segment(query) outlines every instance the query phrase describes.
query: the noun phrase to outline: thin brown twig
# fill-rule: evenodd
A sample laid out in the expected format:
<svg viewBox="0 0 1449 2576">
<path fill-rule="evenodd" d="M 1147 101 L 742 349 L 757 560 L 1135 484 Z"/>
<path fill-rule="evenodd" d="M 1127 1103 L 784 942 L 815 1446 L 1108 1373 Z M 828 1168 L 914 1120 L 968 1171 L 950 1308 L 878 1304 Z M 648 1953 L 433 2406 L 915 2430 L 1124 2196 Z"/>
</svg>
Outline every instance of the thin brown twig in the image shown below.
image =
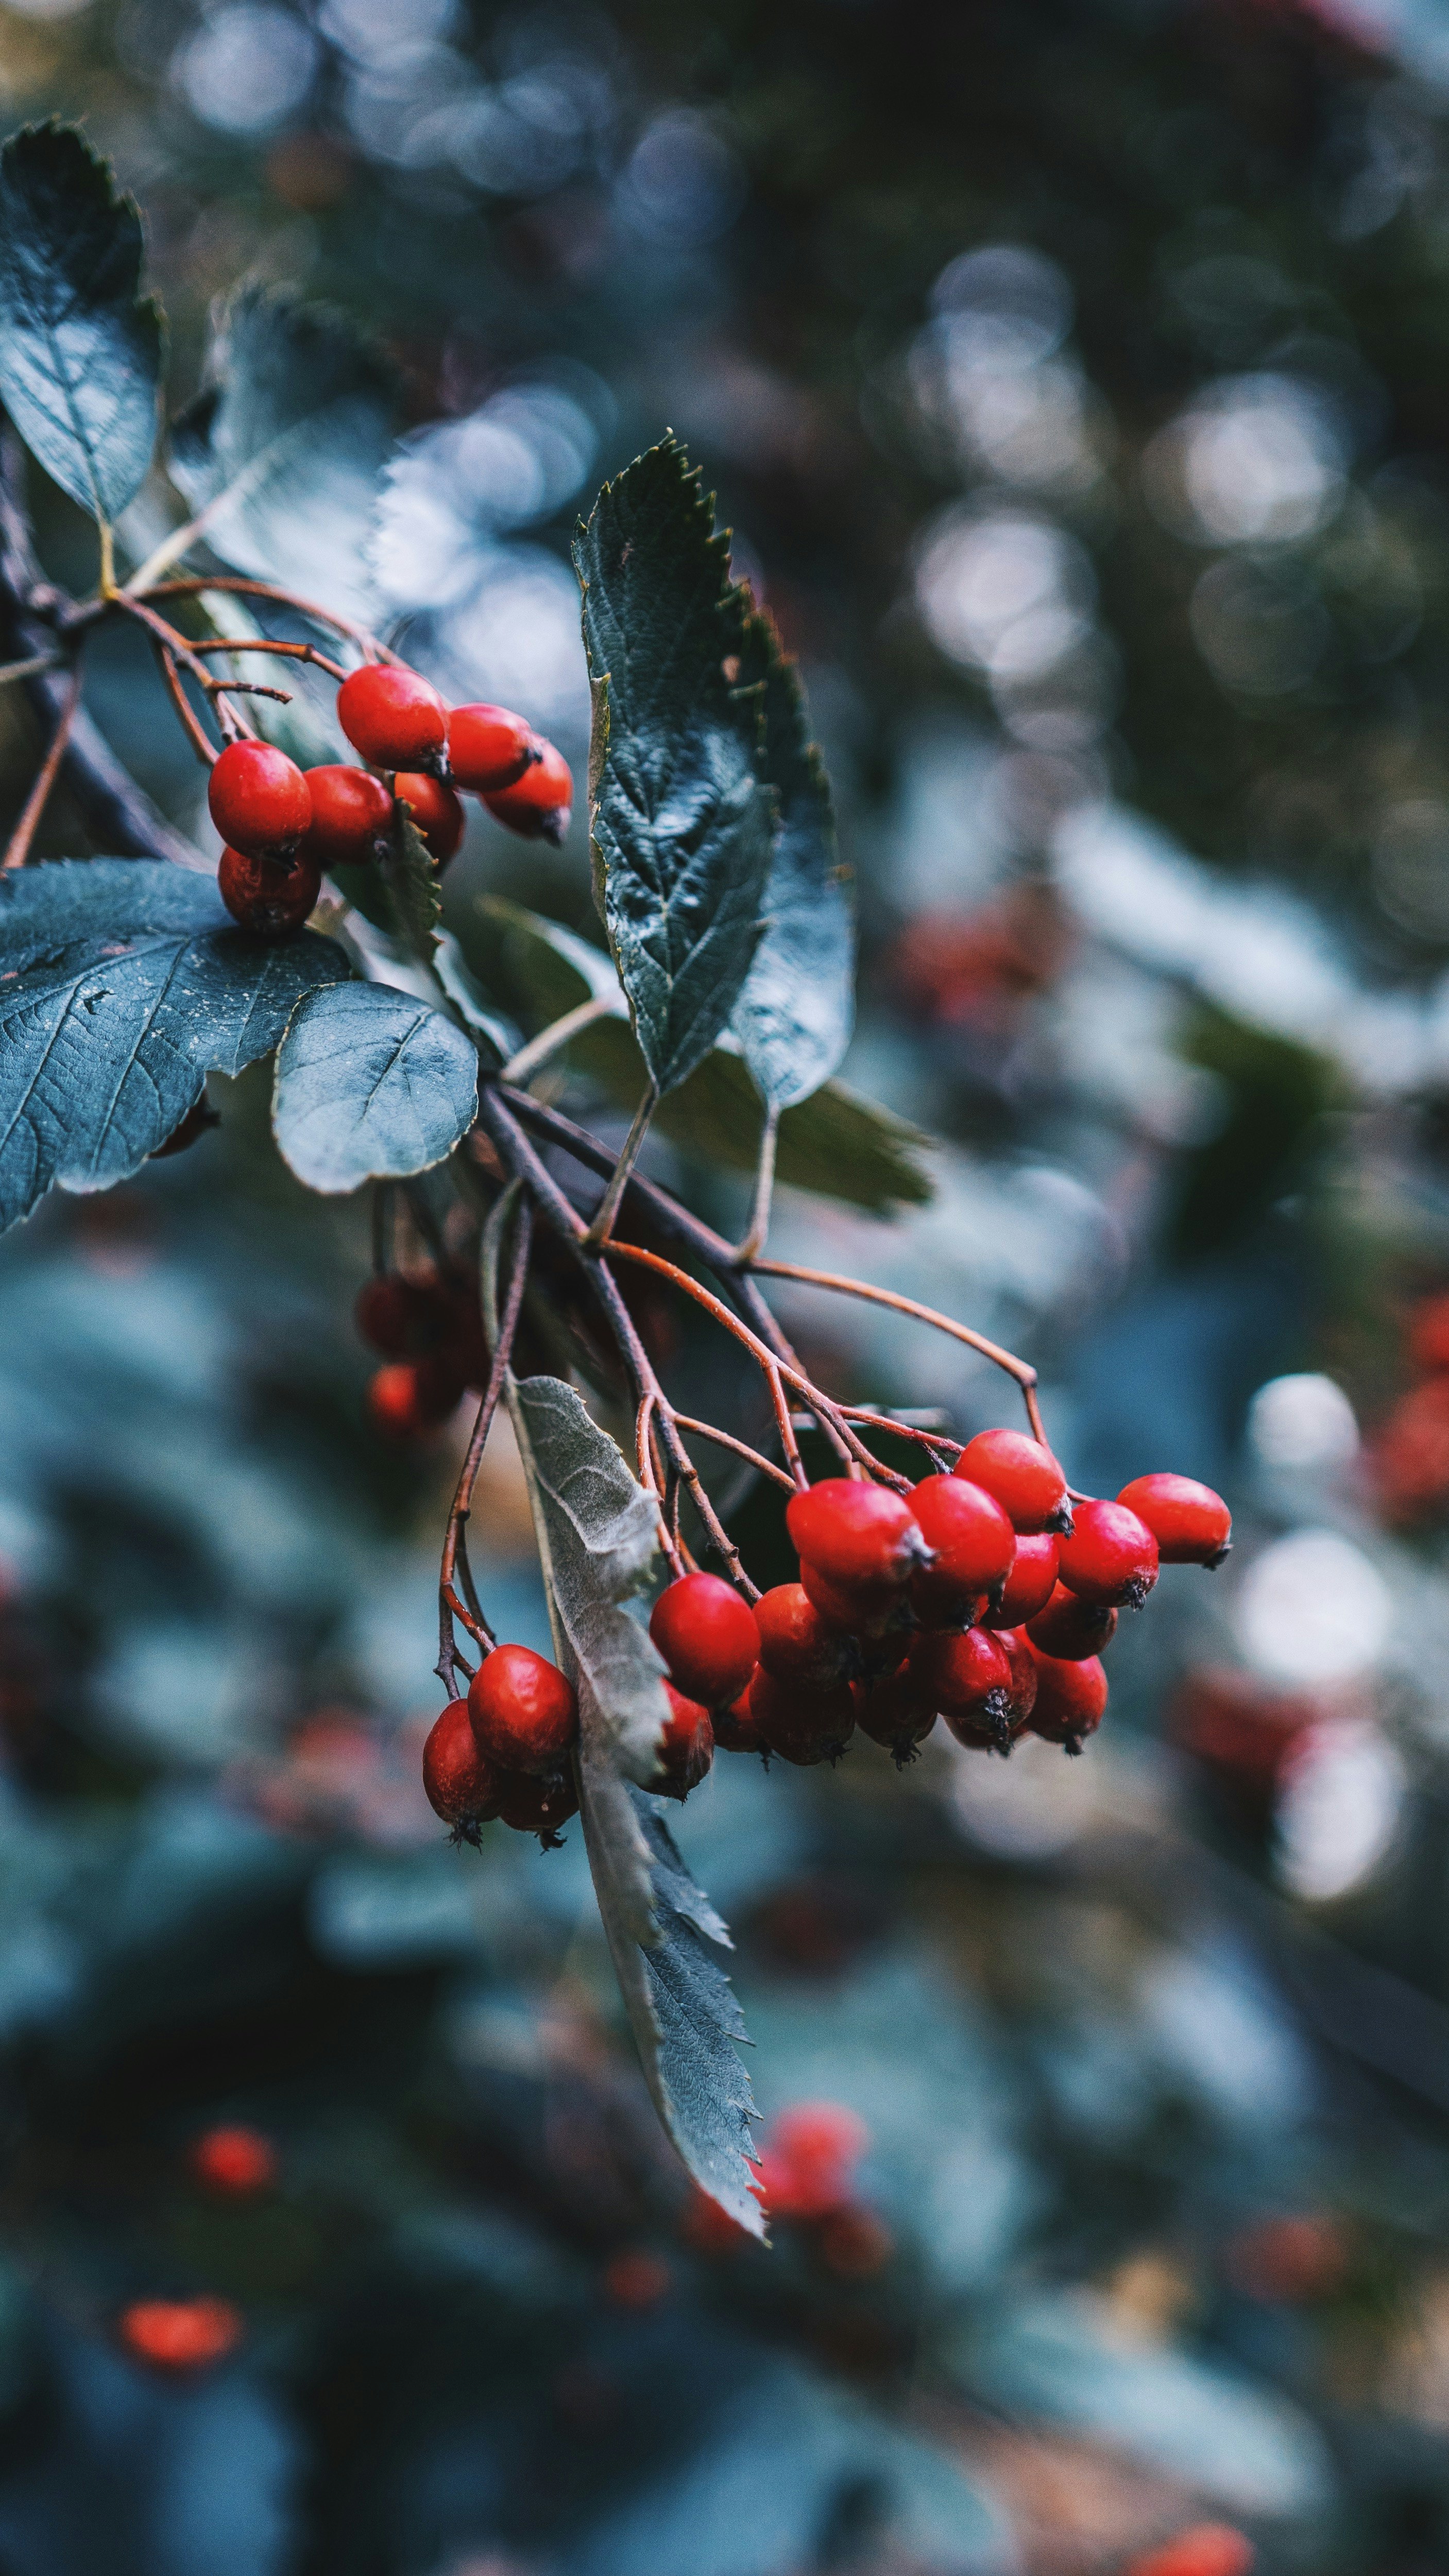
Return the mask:
<svg viewBox="0 0 1449 2576">
<path fill-rule="evenodd" d="M 757 1472 L 776 1482 L 792 1496 L 796 1489 L 795 1478 L 742 1440 L 712 1425 L 675 1411 L 673 1418 L 679 1429 L 733 1453 L 750 1464 Z"/>
<path fill-rule="evenodd" d="M 202 575 L 177 578 L 148 586 L 145 592 L 132 596 L 149 600 L 167 597 L 195 596 L 208 591 L 264 598 L 327 626 L 357 644 L 368 658 L 399 666 L 403 658 L 360 625 L 276 585 L 237 575 Z M 106 603 L 86 603 L 84 608 L 93 614 Z"/>
<path fill-rule="evenodd" d="M 66 751 L 80 699 L 82 675 L 78 661 L 72 673 L 67 697 L 55 727 L 42 764 L 12 833 L 0 865 L 0 872 L 17 869 L 23 866 Z"/>
<path fill-rule="evenodd" d="M 1022 1390 L 1034 1436 L 1047 1446 L 1035 1393 L 1038 1378 L 1035 1369 L 984 1336 L 912 1298 L 837 1274 L 757 1257 L 749 1266 L 753 1271 L 768 1276 L 786 1278 L 878 1304 L 927 1324 L 970 1346 L 1014 1378 Z"/>
<path fill-rule="evenodd" d="M 491 1648 L 495 1640 L 475 1594 L 463 1535 L 486 1442 L 506 1378 L 527 1280 L 533 1221 L 532 1209 L 526 1199 L 519 1214 L 508 1293 L 488 1378 L 458 1480 L 446 1530 L 440 1572 L 440 1653 L 436 1669 L 451 1699 L 459 1696 L 454 1669 L 456 1654 L 451 1625 L 453 1616 L 460 1615 L 471 1634 Z M 454 1608 L 453 1579 L 456 1569 L 473 1601 L 476 1621 Z"/>
<path fill-rule="evenodd" d="M 176 662 L 169 648 L 163 644 L 156 644 L 156 649 L 163 676 L 177 713 L 199 757 L 211 768 L 220 756 L 210 741 L 185 696 Z"/>
<path fill-rule="evenodd" d="M 191 650 L 198 655 L 223 654 L 241 655 L 270 653 L 304 661 L 320 668 L 340 683 L 349 676 L 345 668 L 307 643 L 265 638 L 245 639 L 222 637 L 191 641 Z"/>
<path fill-rule="evenodd" d="M 175 658 L 203 690 L 211 689 L 211 676 L 184 636 L 140 601 L 117 594 L 114 602 L 124 613 L 137 619 Z M 228 741 L 254 734 L 254 729 L 229 706 L 225 695 L 217 694 L 213 699 L 217 719 Z"/>
<path fill-rule="evenodd" d="M 783 1450 L 794 1487 L 798 1490 L 807 1490 L 809 1483 L 796 1439 L 778 1365 L 770 1364 L 765 1371 Z"/>
</svg>

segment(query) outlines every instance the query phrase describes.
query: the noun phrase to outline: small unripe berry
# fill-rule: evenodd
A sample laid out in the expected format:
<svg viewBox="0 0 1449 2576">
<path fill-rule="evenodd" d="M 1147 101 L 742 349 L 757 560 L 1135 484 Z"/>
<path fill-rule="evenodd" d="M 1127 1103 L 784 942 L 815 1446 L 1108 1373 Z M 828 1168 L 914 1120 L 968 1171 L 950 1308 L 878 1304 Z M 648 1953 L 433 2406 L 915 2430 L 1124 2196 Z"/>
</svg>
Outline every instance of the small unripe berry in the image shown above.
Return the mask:
<svg viewBox="0 0 1449 2576">
<path fill-rule="evenodd" d="M 1162 1563 L 1193 1563 L 1216 1569 L 1224 1560 L 1231 1547 L 1231 1514 L 1222 1498 L 1204 1484 L 1166 1471 L 1137 1477 L 1120 1491 L 1116 1501 L 1136 1514 L 1155 1537 Z"/>
<path fill-rule="evenodd" d="M 451 1701 L 431 1728 L 423 1751 L 423 1783 L 430 1805 L 444 1822 L 456 1828 L 470 1829 L 497 1816 L 504 1782 L 499 1767 L 480 1752 L 464 1700 Z"/>
<path fill-rule="evenodd" d="M 1115 1608 L 1081 1598 L 1059 1583 L 1049 1604 L 1027 1624 L 1027 1634 L 1033 1646 L 1046 1655 L 1065 1661 L 1084 1661 L 1101 1653 L 1115 1635 L 1119 1614 Z"/>
<path fill-rule="evenodd" d="M 1022 1626 L 1045 1607 L 1057 1585 L 1058 1565 L 1058 1541 L 1051 1533 L 1018 1537 L 1012 1565 L 998 1600 L 984 1613 L 983 1624 L 998 1630 Z"/>
<path fill-rule="evenodd" d="M 350 674 L 338 692 L 337 715 L 344 734 L 366 760 L 385 770 L 414 769 L 434 765 L 446 742 L 447 714 L 441 695 L 420 675 L 402 666 L 366 664 Z"/>
<path fill-rule="evenodd" d="M 866 1736 L 892 1753 L 898 1768 L 915 1758 L 919 1744 L 932 1732 L 938 1713 L 934 1698 L 924 1690 L 907 1668 L 853 1686 L 857 1723 Z"/>
<path fill-rule="evenodd" d="M 1032 1732 L 1048 1741 L 1063 1744 L 1070 1753 L 1081 1752 L 1083 1739 L 1098 1729 L 1108 1698 L 1107 1676 L 1097 1658 L 1069 1662 L 1047 1656 L 1028 1641 L 1037 1670 L 1037 1696 L 1031 1719 Z"/>
<path fill-rule="evenodd" d="M 858 1585 L 904 1583 L 919 1565 L 930 1561 L 930 1549 L 906 1497 L 875 1482 L 841 1477 L 826 1479 L 794 1495 L 786 1510 L 787 1531 L 799 1554 L 831 1584 L 847 1590 Z"/>
<path fill-rule="evenodd" d="M 845 1679 L 852 1660 L 844 1631 L 824 1618 L 801 1583 L 778 1584 L 764 1594 L 754 1609 L 759 1639 L 759 1659 L 774 1679 L 815 1689 L 829 1689 Z"/>
<path fill-rule="evenodd" d="M 995 1499 L 976 1485 L 951 1473 L 924 1478 L 909 1496 L 910 1508 L 935 1555 L 934 1562 L 916 1572 L 911 1585 L 911 1604 L 923 1626 L 946 1626 L 970 1623 L 992 1591 L 1005 1580 L 1015 1555 L 1016 1537 L 1010 1520 Z"/>
<path fill-rule="evenodd" d="M 748 1686 L 728 1709 L 717 1709 L 713 1712 L 712 1723 L 716 1747 L 729 1752 L 760 1753 L 767 1750 L 758 1724 L 751 1711 Z"/>
<path fill-rule="evenodd" d="M 880 1639 L 913 1623 L 906 1588 L 895 1582 L 841 1585 L 831 1581 L 809 1560 L 801 1560 L 800 1586 L 824 1623 L 842 1636 L 857 1640 Z"/>
<path fill-rule="evenodd" d="M 375 857 L 379 844 L 386 845 L 393 823 L 393 803 L 380 779 L 355 765 L 338 763 L 318 766 L 305 773 L 311 800 L 311 819 L 306 838 L 307 852 L 323 866 L 363 862 Z"/>
<path fill-rule="evenodd" d="M 572 813 L 573 786 L 570 768 L 556 748 L 539 737 L 532 738 L 538 757 L 524 770 L 514 784 L 499 792 L 486 794 L 483 800 L 496 819 L 524 837 L 543 838 L 559 846 L 566 836 Z"/>
<path fill-rule="evenodd" d="M 809 1691 L 796 1684 L 782 1684 L 760 1666 L 749 1685 L 749 1712 L 770 1750 L 795 1765 L 808 1766 L 827 1759 L 834 1763 L 843 1751 L 855 1726 L 855 1708 L 848 1685 L 825 1691 Z"/>
<path fill-rule="evenodd" d="M 208 2189 L 226 2197 L 245 2198 L 270 2188 L 277 2180 L 278 2160 L 275 2148 L 265 2134 L 247 2125 L 233 2124 L 211 2128 L 193 2143 L 189 2158 L 193 2173 Z"/>
<path fill-rule="evenodd" d="M 683 1801 L 712 1766 L 715 1739 L 708 1709 L 683 1694 L 667 1680 L 663 1685 L 671 1710 L 660 1740 L 657 1772 L 650 1785 L 654 1791 Z"/>
<path fill-rule="evenodd" d="M 367 1413 L 374 1428 L 393 1439 L 416 1439 L 437 1431 L 455 1410 L 462 1392 L 462 1382 L 448 1365 L 431 1354 L 416 1360 L 391 1362 L 374 1373 L 366 1392 Z"/>
<path fill-rule="evenodd" d="M 288 855 L 306 833 L 311 820 L 311 798 L 306 776 L 284 752 L 256 740 L 229 743 L 213 765 L 208 784 L 208 803 L 212 819 L 225 842 L 248 857 L 275 857 Z"/>
<path fill-rule="evenodd" d="M 732 1703 L 746 1687 L 760 1655 L 760 1639 L 754 1612 L 727 1581 L 698 1570 L 673 1581 L 658 1598 L 650 1618 L 650 1635 L 680 1693 L 708 1709 Z"/>
<path fill-rule="evenodd" d="M 223 850 L 218 869 L 218 891 L 225 906 L 241 927 L 264 939 L 279 939 L 290 935 L 305 923 L 320 896 L 321 881 L 317 863 L 302 849 L 288 858 L 254 857 L 229 846 Z"/>
<path fill-rule="evenodd" d="M 1159 1554 L 1156 1539 L 1134 1511 L 1116 1502 L 1092 1500 L 1078 1505 L 1073 1532 L 1059 1544 L 1059 1582 L 1088 1601 L 1105 1606 L 1140 1607 L 1157 1581 Z"/>
<path fill-rule="evenodd" d="M 504 1777 L 499 1797 L 498 1812 L 499 1819 L 515 1831 L 537 1833 L 544 1848 L 557 1848 L 562 1838 L 558 1829 L 578 1811 L 578 1796 L 571 1774 L 561 1770 L 544 1779 L 522 1774 Z"/>
<path fill-rule="evenodd" d="M 149 1159 L 166 1159 L 190 1148 L 209 1130 L 220 1124 L 219 1115 L 210 1107 L 204 1092 L 162 1144 L 153 1150 Z"/>
<path fill-rule="evenodd" d="M 421 772 L 397 772 L 394 781 L 395 796 L 407 804 L 414 826 L 440 870 L 453 858 L 464 837 L 466 819 L 462 803 L 452 788 Z"/>
<path fill-rule="evenodd" d="M 468 1712 L 480 1751 L 505 1770 L 543 1777 L 557 1770 L 577 1735 L 577 1700 L 572 1684 L 554 1663 L 521 1644 L 500 1644 L 487 1654 L 468 1690 Z"/>
<path fill-rule="evenodd" d="M 210 2366 L 225 2357 L 240 2342 L 244 2329 L 241 2314 L 231 2302 L 211 2296 L 186 2300 L 145 2300 L 132 2303 L 123 2311 L 119 2323 L 120 2338 L 131 2353 L 154 2367 L 180 2373 Z"/>
<path fill-rule="evenodd" d="M 975 1728 L 1004 1733 L 1011 1679 L 1009 1659 L 997 1635 L 979 1627 L 960 1632 L 928 1632 L 915 1639 L 909 1658 L 910 1678 L 922 1695 L 931 1698 L 953 1732 L 959 1735 L 962 1721 Z"/>
<path fill-rule="evenodd" d="M 446 723 L 449 760 L 456 786 L 485 796 L 510 788 L 539 757 L 542 747 L 523 718 L 506 709 L 487 703 L 453 708 Z"/>
<path fill-rule="evenodd" d="M 1064 1475 L 1050 1451 L 1030 1437 L 1002 1428 L 980 1432 L 967 1446 L 952 1472 L 981 1486 L 999 1502 L 1019 1533 L 1028 1535 L 1069 1530 L 1072 1516 Z"/>
</svg>

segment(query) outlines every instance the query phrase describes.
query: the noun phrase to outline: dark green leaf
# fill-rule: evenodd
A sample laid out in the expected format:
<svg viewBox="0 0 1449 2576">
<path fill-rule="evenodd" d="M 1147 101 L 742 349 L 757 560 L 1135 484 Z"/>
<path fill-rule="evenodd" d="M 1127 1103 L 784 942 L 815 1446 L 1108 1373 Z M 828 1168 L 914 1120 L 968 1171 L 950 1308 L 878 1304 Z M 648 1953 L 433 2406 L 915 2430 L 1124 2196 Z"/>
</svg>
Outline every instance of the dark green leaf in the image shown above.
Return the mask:
<svg viewBox="0 0 1449 2576">
<path fill-rule="evenodd" d="M 379 868 L 393 919 L 392 925 L 404 948 L 414 957 L 430 961 L 437 944 L 436 926 L 442 911 L 440 874 L 409 813 L 400 813 L 393 846 Z"/>
<path fill-rule="evenodd" d="M 315 995 L 297 1011 L 278 1052 L 273 1110 L 274 1133 L 285 1160 L 307 1185 L 327 1195 L 348 1192 L 368 1179 L 419 1173 L 442 1160 L 465 1132 L 476 1112 L 478 1056 L 467 1038 L 441 1013 L 388 985 L 353 983 L 333 992 Z"/>
<path fill-rule="evenodd" d="M 796 667 L 784 655 L 772 622 L 758 610 L 748 617 L 741 680 L 762 687 L 765 724 L 764 775 L 777 796 L 777 818 L 765 906 L 768 924 L 730 1023 L 765 1103 L 780 1111 L 805 1100 L 835 1071 L 848 1043 L 853 1022 L 855 939 L 848 875 L 839 862 L 829 784 L 820 755 L 809 739 L 805 706 Z"/>
<path fill-rule="evenodd" d="M 0 154 L 0 395 L 18 430 L 53 480 L 99 520 L 114 521 L 145 478 L 155 443 L 163 329 L 159 305 L 138 294 L 144 242 L 135 202 L 116 193 L 111 171 L 75 128 L 52 121 L 12 136 Z"/>
<path fill-rule="evenodd" d="M 347 962 L 336 944 L 305 930 L 282 944 L 257 941 L 230 922 L 210 878 L 159 862 L 102 860 L 56 863 L 10 874 L 0 885 L 0 1223 L 8 1225 L 27 1212 L 55 1181 L 72 1190 L 102 1189 L 136 1171 L 192 1106 L 210 1069 L 233 1074 L 277 1045 L 300 998 L 347 978 Z"/>
<path fill-rule="evenodd" d="M 396 381 L 385 361 L 339 313 L 305 303 L 293 292 L 247 282 L 217 312 L 203 391 L 173 428 L 171 473 L 195 511 L 206 511 L 206 541 L 225 561 L 345 613 L 364 612 L 370 592 L 363 558 L 379 476 L 392 444 L 396 411 Z"/>
<path fill-rule="evenodd" d="M 744 621 L 740 597 L 727 583 L 727 538 L 714 534 L 712 504 L 672 438 L 638 459 L 603 491 L 573 550 L 583 596 L 583 629 L 595 700 L 589 789 L 596 895 L 650 1078 L 662 1093 L 684 1080 L 726 1026 L 756 951 L 770 851 L 771 801 L 759 778 L 760 718 L 756 696 L 737 687 Z"/>
</svg>

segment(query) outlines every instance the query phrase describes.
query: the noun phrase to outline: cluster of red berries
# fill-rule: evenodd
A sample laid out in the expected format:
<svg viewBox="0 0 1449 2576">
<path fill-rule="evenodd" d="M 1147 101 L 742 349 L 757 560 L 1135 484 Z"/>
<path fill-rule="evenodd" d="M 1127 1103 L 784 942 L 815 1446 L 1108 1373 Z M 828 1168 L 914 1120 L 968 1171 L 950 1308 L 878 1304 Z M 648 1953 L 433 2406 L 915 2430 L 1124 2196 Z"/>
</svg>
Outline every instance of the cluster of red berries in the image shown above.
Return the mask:
<svg viewBox="0 0 1449 2576">
<path fill-rule="evenodd" d="M 1371 1464 L 1380 1506 L 1388 1520 L 1403 1524 L 1441 1513 L 1449 1501 L 1449 1295 L 1441 1292 L 1418 1301 L 1407 1320 L 1404 1348 L 1417 1380 L 1396 1402 L 1371 1445 Z"/>
<path fill-rule="evenodd" d="M 561 842 L 570 822 L 573 779 L 560 753 L 511 711 L 484 703 L 450 709 L 426 678 L 400 665 L 368 663 L 351 673 L 339 689 L 337 717 L 368 767 L 329 763 L 304 772 L 282 751 L 256 740 L 234 741 L 223 750 L 212 767 L 208 795 L 211 815 L 226 843 L 217 874 L 222 899 L 238 923 L 264 937 L 284 937 L 304 923 L 317 901 L 324 867 L 373 859 L 390 844 L 399 805 L 404 806 L 440 871 L 453 856 L 463 837 L 466 816 L 457 789 L 477 794 L 497 818 L 522 835 Z"/>
<path fill-rule="evenodd" d="M 367 1389 L 367 1410 L 375 1428 L 396 1439 L 418 1438 L 450 1418 L 466 1388 L 481 1388 L 488 1380 L 489 1362 L 475 1282 L 460 1273 L 446 1275 L 431 1268 L 416 1274 L 380 1273 L 368 1280 L 359 1294 L 353 1314 L 360 1338 L 384 1360 Z"/>
<path fill-rule="evenodd" d="M 1144 1603 L 1164 1561 L 1217 1566 L 1230 1548 L 1229 1509 L 1209 1487 L 1166 1472 L 1136 1478 L 1115 1501 L 1072 1499 L 1052 1453 L 1026 1435 L 991 1429 L 971 1441 L 950 1474 L 931 1474 L 905 1494 L 859 1478 L 829 1478 L 794 1495 L 785 1518 L 801 1560 L 799 1581 L 773 1587 L 751 1607 L 723 1578 L 695 1571 L 668 1585 L 653 1609 L 649 1632 L 666 1665 L 669 1711 L 655 1787 L 682 1800 L 705 1774 L 718 1747 L 807 1765 L 837 1760 L 857 1727 L 904 1764 L 942 1716 L 961 1745 L 1006 1753 L 1026 1729 L 1076 1754 L 1101 1722 L 1109 1692 L 1101 1658 L 1123 1608 Z M 439 1718 L 425 1750 L 424 1776 L 435 1811 L 463 1831 L 492 1816 L 540 1829 L 506 1783 L 514 1775 L 548 1778 L 568 1814 L 576 1802 L 563 1767 L 576 1722 L 572 1689 L 557 1669 L 525 1648 L 508 1645 L 488 1655 L 468 1695 Z"/>
</svg>

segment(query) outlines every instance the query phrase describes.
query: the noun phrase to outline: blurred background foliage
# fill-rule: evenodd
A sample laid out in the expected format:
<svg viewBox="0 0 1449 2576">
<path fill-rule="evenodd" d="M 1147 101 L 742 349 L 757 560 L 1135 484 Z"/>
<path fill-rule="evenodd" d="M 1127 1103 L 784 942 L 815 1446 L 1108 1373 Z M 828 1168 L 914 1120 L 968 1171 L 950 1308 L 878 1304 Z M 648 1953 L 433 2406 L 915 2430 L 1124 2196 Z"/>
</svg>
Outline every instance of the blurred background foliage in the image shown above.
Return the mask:
<svg viewBox="0 0 1449 2576">
<path fill-rule="evenodd" d="M 1231 2526 L 1176 2575 L 1424 2576 L 1449 2566 L 1449 768 L 1449 29 L 1435 0 L 835 0 L 491 9 L 459 0 L 13 0 L 0 13 L 5 114 L 78 113 L 144 205 L 180 403 L 198 383 L 210 300 L 247 272 L 334 302 L 372 332 L 400 378 L 401 427 L 365 560 L 356 481 L 320 472 L 297 511 L 298 559 L 354 586 L 446 689 L 516 704 L 582 763 L 588 707 L 567 536 L 600 480 L 670 424 L 690 445 L 807 680 L 863 913 L 861 1022 L 845 1076 L 932 1137 L 933 1198 L 888 1217 L 786 1189 L 775 1248 L 909 1289 L 1029 1351 L 1069 1474 L 1095 1490 L 1171 1465 L 1229 1492 L 1239 1546 L 1219 1579 L 1169 1569 L 1149 1621 L 1123 1623 L 1108 1727 L 1079 1764 L 1029 1740 L 1006 1765 L 938 1743 L 901 1779 L 867 1746 L 824 1779 L 722 1758 L 678 1826 L 690 1862 L 730 1919 L 766 2121 L 824 2099 L 864 2124 L 829 2216 L 785 2203 L 767 2256 L 686 2202 L 619 2027 L 576 1829 L 557 1855 L 493 1828 L 480 1856 L 448 1849 L 420 1797 L 436 1543 L 463 1429 L 401 1454 L 365 1430 L 349 1307 L 368 1260 L 366 1210 L 306 1199 L 270 1150 L 265 1082 L 212 1083 L 221 1128 L 110 1198 L 53 1201 L 0 1249 L 0 2104 L 0 2567 L 6 2576 L 958 2576 L 1111 2576 L 1189 2526 Z M 595 938 L 582 819 L 557 855 L 478 818 L 447 882 L 448 921 L 497 1003 L 528 1018 L 497 897 Z M 854 1395 L 997 1420 L 1001 1395 L 958 1347 L 800 1292 L 787 1311 L 815 1363 Z M 200 779 L 145 667 L 123 638 L 93 656 L 88 702 L 168 812 L 204 840 Z M 503 1633 L 544 1640 L 521 1482 L 500 1434 L 476 1507 L 488 1600 Z M 165 2376 L 119 2343 L 130 2300 L 230 2300 L 241 2340 L 216 2368 Z M 704 1213 L 738 1225 L 746 1195 L 706 1125 L 649 1149 Z M 273 2141 L 276 2181 L 231 2195 L 196 2177 L 195 2139 L 227 2120 Z M 37 473 L 32 495 L 49 568 L 88 583 L 88 533 Z M 18 807 L 35 749 L 18 696 L 0 699 L 0 778 Z M 570 1088 L 622 1133 L 603 1058 L 578 1059 Z M 180 504 L 153 488 L 125 532 L 137 556 Z M 62 791 L 41 849 L 87 846 Z M 674 1317 L 677 1364 L 728 1372 Z M 738 1527 L 769 1554 L 769 1515 L 741 1496 Z"/>
</svg>

